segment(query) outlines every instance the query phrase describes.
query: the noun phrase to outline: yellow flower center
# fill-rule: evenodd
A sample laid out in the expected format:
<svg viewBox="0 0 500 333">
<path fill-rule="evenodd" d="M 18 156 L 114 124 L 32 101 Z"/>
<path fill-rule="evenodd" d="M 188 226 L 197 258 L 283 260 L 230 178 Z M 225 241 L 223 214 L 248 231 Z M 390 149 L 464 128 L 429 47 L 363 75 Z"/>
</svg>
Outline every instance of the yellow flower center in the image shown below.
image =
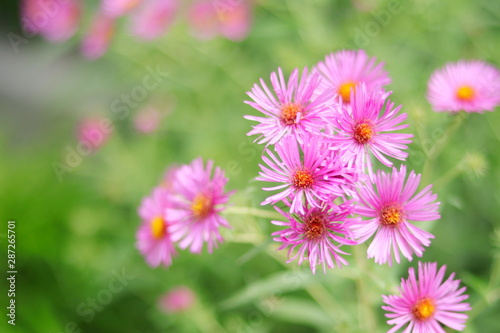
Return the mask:
<svg viewBox="0 0 500 333">
<path fill-rule="evenodd" d="M 457 98 L 462 101 L 468 102 L 473 100 L 475 96 L 475 92 L 473 88 L 467 85 L 463 85 L 465 86 L 462 86 L 457 90 L 456 95 Z"/>
<path fill-rule="evenodd" d="M 432 316 L 435 312 L 435 308 L 434 304 L 432 300 L 428 298 L 424 298 L 420 300 L 412 307 L 412 313 L 414 317 L 420 320 L 425 320 Z"/>
<path fill-rule="evenodd" d="M 312 213 L 307 220 L 305 224 L 305 237 L 308 239 L 315 239 L 323 235 L 325 228 L 324 220 L 321 214 L 317 213 Z"/>
<path fill-rule="evenodd" d="M 387 226 L 394 226 L 398 224 L 402 221 L 402 212 L 400 208 L 395 206 L 390 206 L 385 208 L 380 212 L 379 219 L 381 224 Z"/>
<path fill-rule="evenodd" d="M 281 115 L 280 115 L 282 123 L 286 125 L 292 125 L 296 123 L 297 115 L 299 112 L 304 113 L 304 109 L 301 104 L 297 103 L 290 103 L 283 105 L 281 108 Z"/>
<path fill-rule="evenodd" d="M 155 239 L 161 239 L 166 233 L 166 226 L 165 222 L 162 217 L 156 216 L 151 222 L 151 226 L 150 224 L 152 234 Z"/>
<path fill-rule="evenodd" d="M 295 172 L 295 173 L 292 180 L 293 185 L 297 188 L 307 188 L 311 186 L 313 184 L 314 180 L 313 176 L 309 171 L 305 170 L 299 170 Z"/>
<path fill-rule="evenodd" d="M 342 100 L 346 103 L 350 103 L 351 97 L 351 89 L 354 93 L 356 89 L 356 83 L 351 81 L 348 81 L 348 82 L 341 84 L 338 89 L 337 93 L 341 96 Z"/>
<path fill-rule="evenodd" d="M 365 144 L 369 142 L 370 141 L 374 134 L 373 126 L 370 124 L 366 122 L 361 122 L 363 123 L 359 123 L 355 126 L 354 127 L 353 132 L 353 136 L 356 141 L 360 144 Z"/>
<path fill-rule="evenodd" d="M 212 202 L 210 198 L 203 194 L 198 194 L 194 199 L 192 205 L 191 203 L 191 208 L 194 216 L 199 219 L 203 218 L 207 216 L 211 213 L 213 207 L 212 206 Z"/>
</svg>

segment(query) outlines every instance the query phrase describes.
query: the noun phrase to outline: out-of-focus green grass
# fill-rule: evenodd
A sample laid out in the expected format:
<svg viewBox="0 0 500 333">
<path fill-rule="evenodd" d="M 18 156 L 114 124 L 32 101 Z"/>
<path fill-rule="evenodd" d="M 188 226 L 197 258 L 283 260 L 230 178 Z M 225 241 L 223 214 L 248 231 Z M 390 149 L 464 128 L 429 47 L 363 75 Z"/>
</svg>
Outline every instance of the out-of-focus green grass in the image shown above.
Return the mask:
<svg viewBox="0 0 500 333">
<path fill-rule="evenodd" d="M 379 333 L 388 330 L 381 308 L 381 294 L 392 293 L 412 262 L 390 268 L 351 258 L 347 268 L 313 276 L 306 265 L 298 270 L 294 262 L 286 267 L 267 250 L 273 228 L 268 219 L 227 215 L 234 228 L 224 234 L 230 240 L 245 239 L 252 243 L 225 242 L 214 254 L 193 255 L 183 250 L 169 269 L 150 269 L 134 247 L 138 218 L 135 211 L 141 200 L 160 179 L 167 165 L 186 163 L 198 156 L 213 159 L 217 165 L 228 170 L 229 188 L 239 190 L 232 200 L 235 205 L 258 207 L 264 195 L 255 181 L 262 149 L 245 136 L 252 124 L 241 116 L 257 113 L 242 102 L 253 84 L 280 66 L 287 74 L 295 67 L 313 66 L 327 54 L 346 46 L 361 47 L 384 63 L 393 80 L 391 98 L 409 114 L 410 132 L 415 135 L 407 165 L 421 173 L 425 162 L 424 144 L 431 147 L 441 139 L 451 116 L 432 112 L 425 99 L 426 83 L 432 71 L 450 61 L 479 58 L 500 66 L 500 3 L 489 1 L 401 1 L 401 13 L 391 15 L 379 32 L 359 44 L 359 33 L 375 20 L 374 15 L 388 9 L 390 1 L 364 1 L 374 8 L 361 13 L 348 2 L 318 0 L 309 2 L 289 1 L 257 2 L 251 34 L 241 44 L 225 40 L 199 41 L 191 37 L 180 17 L 168 35 L 153 43 L 139 43 L 125 34 L 119 34 L 105 58 L 95 62 L 83 61 L 76 51 L 76 41 L 54 46 L 33 38 L 15 56 L 7 43 L 3 44 L 1 101 L 0 217 L 17 220 L 17 327 L 7 327 L 5 317 L 1 322 L 2 332 L 63 332 L 72 321 L 84 332 L 219 332 L 214 319 L 229 332 L 364 332 L 365 310 L 361 309 L 355 278 L 361 275 L 368 285 L 365 298 L 373 304 L 371 308 Z M 424 178 L 433 184 L 441 202 L 442 220 L 423 226 L 437 235 L 421 260 L 446 264 L 466 284 L 474 310 L 465 332 L 496 332 L 500 330 L 496 315 L 499 311 L 499 235 L 494 245 L 493 230 L 499 230 L 498 213 L 500 178 L 500 116 L 497 110 L 492 113 L 470 115 L 429 169 Z M 59 182 L 51 163 L 64 161 L 66 146 L 76 148 L 75 129 L 78 118 L 96 112 L 111 119 L 115 128 L 109 141 L 96 153 L 82 159 L 82 163 Z M 123 120 L 111 111 L 112 101 L 141 83 L 149 66 L 169 73 L 160 86 L 149 93 L 148 98 Z M 188 285 L 196 292 L 200 302 L 194 311 L 179 315 L 164 315 L 155 304 L 162 293 L 180 284 Z M 141 136 L 132 129 L 133 114 L 143 105 L 156 100 L 173 109 L 155 134 Z M 91 318 L 77 309 L 107 288 L 115 273 L 124 271 L 134 278 Z M 467 170 L 446 183 L 439 181 L 462 160 L 466 153 L 482 154 L 488 168 L 481 178 Z M 2 278 L 1 309 L 7 305 Z M 0 241 L 5 244 L 6 225 L 2 222 Z"/>
</svg>

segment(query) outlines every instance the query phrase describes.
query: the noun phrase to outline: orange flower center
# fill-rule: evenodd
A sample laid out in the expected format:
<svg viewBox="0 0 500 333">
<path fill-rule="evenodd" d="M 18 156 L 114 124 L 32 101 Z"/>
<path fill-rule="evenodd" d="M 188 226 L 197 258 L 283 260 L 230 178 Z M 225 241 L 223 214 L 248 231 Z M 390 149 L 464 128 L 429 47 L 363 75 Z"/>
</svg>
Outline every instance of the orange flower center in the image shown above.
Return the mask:
<svg viewBox="0 0 500 333">
<path fill-rule="evenodd" d="M 314 180 L 313 176 L 309 171 L 305 170 L 299 170 L 295 172 L 295 173 L 292 180 L 293 185 L 297 188 L 307 188 L 311 186 L 313 184 Z"/>
<path fill-rule="evenodd" d="M 365 144 L 369 142 L 373 136 L 374 134 L 373 126 L 370 124 L 366 122 L 361 122 L 363 123 L 359 123 L 354 127 L 353 132 L 353 136 L 356 141 L 360 144 Z"/>
<path fill-rule="evenodd" d="M 356 83 L 351 81 L 346 82 L 340 85 L 337 92 L 345 103 L 350 103 L 351 99 L 351 91 L 355 92 L 356 88 Z"/>
<path fill-rule="evenodd" d="M 304 109 L 301 104 L 297 103 L 290 103 L 283 105 L 281 108 L 281 115 L 280 115 L 282 123 L 286 125 L 292 125 L 296 123 L 297 118 L 297 114 L 300 113 L 303 115 L 304 111 Z"/>
<path fill-rule="evenodd" d="M 379 219 L 381 224 L 387 226 L 394 226 L 398 224 L 402 221 L 402 212 L 400 208 L 395 206 L 390 206 L 385 208 L 380 212 Z"/>
<path fill-rule="evenodd" d="M 305 237 L 308 239 L 315 239 L 319 237 L 324 233 L 325 229 L 325 225 L 324 220 L 321 214 L 317 213 L 312 213 L 309 217 L 305 224 Z"/>
<path fill-rule="evenodd" d="M 156 216 L 151 222 L 151 226 L 150 224 L 152 236 L 156 239 L 161 239 L 166 233 L 166 224 L 162 217 Z"/>
<path fill-rule="evenodd" d="M 191 203 L 191 207 L 193 214 L 196 218 L 203 218 L 210 214 L 212 210 L 212 202 L 210 198 L 203 194 L 198 194 L 194 199 L 192 205 Z"/>
<path fill-rule="evenodd" d="M 420 300 L 412 307 L 412 313 L 414 317 L 420 320 L 425 320 L 432 316 L 435 312 L 435 308 L 434 304 L 432 300 L 428 298 L 424 298 Z"/>
<path fill-rule="evenodd" d="M 475 96 L 475 92 L 473 88 L 467 85 L 463 85 L 465 86 L 461 86 L 456 92 L 456 96 L 459 100 L 463 101 L 468 102 L 472 101 Z"/>
</svg>

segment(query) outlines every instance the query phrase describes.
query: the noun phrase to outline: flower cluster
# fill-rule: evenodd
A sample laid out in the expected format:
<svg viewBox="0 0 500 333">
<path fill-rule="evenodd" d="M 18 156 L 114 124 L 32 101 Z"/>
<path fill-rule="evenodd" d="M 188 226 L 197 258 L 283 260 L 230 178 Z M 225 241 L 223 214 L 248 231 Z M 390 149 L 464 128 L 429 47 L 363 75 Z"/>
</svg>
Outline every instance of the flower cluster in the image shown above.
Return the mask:
<svg viewBox="0 0 500 333">
<path fill-rule="evenodd" d="M 128 17 L 128 26 L 130 33 L 140 39 L 148 41 L 161 37 L 173 22 L 180 10 L 181 4 L 180 0 L 101 0 L 98 10 L 93 13 L 93 17 L 82 42 L 81 51 L 86 58 L 93 59 L 101 57 L 106 51 L 115 33 L 118 20 L 123 17 Z M 197 0 L 188 4 L 187 13 L 187 20 L 194 35 L 203 39 L 214 38 L 217 34 L 234 41 L 242 40 L 248 33 L 251 22 L 251 1 L 213 0 Z M 62 42 L 72 37 L 77 31 L 83 16 L 84 8 L 83 1 L 77 0 L 22 0 L 21 5 L 21 20 L 23 29 L 27 35 L 39 34 L 49 41 L 54 42 Z"/>
<path fill-rule="evenodd" d="M 182 249 L 188 248 L 193 253 L 200 253 L 205 242 L 210 253 L 217 244 L 223 241 L 219 231 L 220 227 L 230 228 L 228 222 L 220 214 L 224 209 L 232 192 L 223 191 L 227 181 L 222 170 L 216 166 L 212 176 L 213 161 L 208 161 L 206 167 L 200 157 L 190 164 L 172 168 L 167 172 L 163 181 L 158 187 L 154 188 L 151 194 L 143 199 L 138 211 L 142 223 L 137 233 L 137 247 L 144 256 L 150 266 L 155 267 L 161 264 L 171 266 L 172 258 L 176 253 L 175 245 Z"/>
<path fill-rule="evenodd" d="M 421 177 L 411 171 L 405 186 L 406 167 L 393 168 L 392 174 L 374 170 L 373 159 L 388 167 L 393 167 L 393 159 L 404 161 L 409 154 L 405 151 L 413 135 L 398 132 L 408 127 L 404 122 L 408 116 L 389 99 L 391 92 L 384 89 L 391 81 L 382 64 L 360 51 L 342 51 L 329 55 L 312 69 L 293 70 L 287 81 L 280 68 L 270 76 L 271 88 L 262 79 L 247 93 L 252 100 L 245 102 L 263 114 L 259 116 L 248 115 L 244 118 L 258 122 L 247 135 L 257 135 L 256 142 L 266 145 L 258 180 L 275 184 L 262 189 L 266 191 L 279 191 L 264 200 L 262 204 L 282 205 L 276 208 L 288 221 L 272 221 L 272 223 L 287 228 L 273 234 L 281 249 L 289 248 L 289 259 L 309 260 L 312 271 L 319 265 L 331 268 L 348 264 L 342 255 L 349 254 L 340 247 L 362 243 L 376 234 L 368 250 L 368 257 L 373 257 L 377 263 L 392 263 L 392 257 L 400 263 L 400 253 L 410 261 L 414 253 L 421 257 L 424 246 L 429 246 L 432 235 L 408 222 L 439 219 L 437 196 L 430 191 L 431 185 L 415 194 Z"/>
</svg>

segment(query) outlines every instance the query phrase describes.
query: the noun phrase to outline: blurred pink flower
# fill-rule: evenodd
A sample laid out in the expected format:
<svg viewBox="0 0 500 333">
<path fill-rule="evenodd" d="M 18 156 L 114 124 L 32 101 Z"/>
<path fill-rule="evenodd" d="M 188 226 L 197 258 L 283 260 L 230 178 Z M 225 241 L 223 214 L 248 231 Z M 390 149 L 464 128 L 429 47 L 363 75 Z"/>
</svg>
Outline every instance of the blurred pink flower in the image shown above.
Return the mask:
<svg viewBox="0 0 500 333">
<path fill-rule="evenodd" d="M 148 134 L 153 132 L 157 130 L 159 126 L 164 115 L 156 108 L 152 106 L 147 106 L 142 109 L 137 113 L 135 114 L 134 121 L 134 127 L 137 131 L 141 133 Z"/>
<path fill-rule="evenodd" d="M 187 310 L 193 306 L 196 300 L 196 296 L 190 288 L 186 286 L 178 286 L 162 296 L 159 300 L 158 304 L 161 309 L 167 313 L 173 313 L 182 312 Z"/>
<path fill-rule="evenodd" d="M 247 36 L 251 23 L 251 7 L 249 1 L 241 0 L 202 0 L 194 3 L 189 10 L 188 17 L 188 21 L 194 33 L 198 38 L 205 39 L 210 39 L 219 34 L 231 40 L 238 41 L 243 39 Z"/>
<path fill-rule="evenodd" d="M 165 33 L 168 27 L 172 23 L 178 8 L 178 4 L 177 0 L 147 0 L 137 11 L 132 14 L 131 30 L 134 35 L 146 40 L 151 40 L 159 37 L 164 33 Z"/>
<path fill-rule="evenodd" d="M 137 233 L 137 247 L 150 266 L 155 267 L 161 264 L 169 267 L 172 263 L 172 257 L 177 254 L 174 245 L 171 239 L 170 222 L 165 214 L 166 210 L 170 205 L 171 195 L 169 190 L 163 187 L 156 187 L 150 196 L 144 198 L 139 208 L 138 212 L 142 220 L 142 223 Z"/>
<path fill-rule="evenodd" d="M 115 30 L 115 24 L 114 20 L 108 16 L 98 13 L 94 18 L 92 22 L 89 30 L 85 36 L 81 46 L 81 51 L 84 57 L 91 59 L 96 59 L 104 55 L 114 34 Z"/>
<path fill-rule="evenodd" d="M 77 137 L 80 143 L 90 146 L 92 151 L 96 151 L 98 149 L 107 141 L 109 137 L 112 132 L 112 126 L 110 120 L 105 118 L 100 118 L 94 117 L 92 118 L 83 119 L 78 125 L 77 133 Z"/>
<path fill-rule="evenodd" d="M 500 102 L 500 72 L 493 66 L 481 61 L 460 61 L 456 63 L 449 63 L 441 69 L 434 72 L 429 80 L 428 87 L 427 98 L 435 111 L 442 111 L 457 112 L 461 110 L 468 112 L 477 112 L 492 111 Z"/>
<path fill-rule="evenodd" d="M 143 0 L 102 0 L 101 4 L 102 12 L 107 16 L 115 18 L 123 15 L 128 13 L 137 7 Z"/>
<path fill-rule="evenodd" d="M 61 42 L 70 38 L 75 33 L 79 23 L 82 10 L 80 0 L 24 0 L 21 5 L 21 19 L 23 27 L 28 33 L 36 33 L 41 35 L 48 40 L 52 42 Z"/>
</svg>

